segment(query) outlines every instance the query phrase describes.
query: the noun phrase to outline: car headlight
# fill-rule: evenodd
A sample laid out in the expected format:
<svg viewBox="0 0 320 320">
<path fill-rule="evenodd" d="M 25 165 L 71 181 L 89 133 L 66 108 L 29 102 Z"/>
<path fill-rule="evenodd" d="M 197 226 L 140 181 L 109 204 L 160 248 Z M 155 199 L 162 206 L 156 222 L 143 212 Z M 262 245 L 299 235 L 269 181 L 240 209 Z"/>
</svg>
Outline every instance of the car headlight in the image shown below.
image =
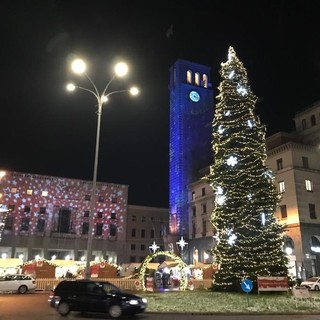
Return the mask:
<svg viewBox="0 0 320 320">
<path fill-rule="evenodd" d="M 139 304 L 138 300 L 129 300 L 129 304 L 132 305 L 138 305 Z"/>
<path fill-rule="evenodd" d="M 147 299 L 146 298 L 142 298 L 143 303 L 147 303 Z"/>
</svg>

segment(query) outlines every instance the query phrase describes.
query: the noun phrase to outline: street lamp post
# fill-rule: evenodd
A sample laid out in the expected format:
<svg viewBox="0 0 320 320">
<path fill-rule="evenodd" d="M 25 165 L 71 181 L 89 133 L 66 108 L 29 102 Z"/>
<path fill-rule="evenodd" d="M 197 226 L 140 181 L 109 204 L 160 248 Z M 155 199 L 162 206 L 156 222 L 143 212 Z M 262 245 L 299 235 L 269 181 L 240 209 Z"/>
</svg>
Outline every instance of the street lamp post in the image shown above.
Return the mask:
<svg viewBox="0 0 320 320">
<path fill-rule="evenodd" d="M 126 64 L 122 62 L 119 63 L 115 66 L 114 73 L 111 79 L 107 84 L 101 94 L 99 92 L 96 86 L 92 80 L 86 72 L 86 65 L 84 61 L 80 59 L 77 59 L 72 62 L 71 67 L 74 72 L 78 74 L 84 74 L 91 84 L 92 89 L 90 89 L 83 87 L 70 83 L 66 86 L 68 91 L 73 91 L 76 89 L 84 90 L 92 94 L 96 97 L 98 103 L 97 116 L 97 121 L 96 140 L 95 149 L 94 164 L 92 186 L 92 191 L 90 201 L 89 224 L 86 259 L 85 278 L 89 280 L 91 276 L 90 269 L 90 262 L 92 254 L 93 228 L 94 218 L 95 200 L 97 181 L 98 162 L 99 152 L 100 129 L 101 125 L 102 106 L 108 99 L 113 94 L 125 92 L 130 92 L 133 96 L 139 93 L 138 89 L 134 87 L 128 90 L 120 90 L 109 92 L 107 91 L 110 85 L 116 76 L 121 77 L 127 74 L 128 68 Z"/>
</svg>

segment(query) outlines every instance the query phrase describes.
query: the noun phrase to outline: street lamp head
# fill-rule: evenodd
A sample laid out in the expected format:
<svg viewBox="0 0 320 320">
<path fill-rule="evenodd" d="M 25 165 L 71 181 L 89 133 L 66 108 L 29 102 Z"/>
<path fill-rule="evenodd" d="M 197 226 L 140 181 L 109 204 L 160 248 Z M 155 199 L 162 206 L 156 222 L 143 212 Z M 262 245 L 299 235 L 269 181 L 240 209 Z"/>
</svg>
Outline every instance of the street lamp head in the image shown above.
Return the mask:
<svg viewBox="0 0 320 320">
<path fill-rule="evenodd" d="M 67 83 L 66 89 L 71 92 L 75 90 L 76 88 L 76 87 L 73 83 L 69 83 L 68 85 Z"/>
<path fill-rule="evenodd" d="M 0 180 L 6 175 L 6 171 L 1 170 L 0 173 Z"/>
<path fill-rule="evenodd" d="M 86 66 L 85 62 L 81 59 L 75 59 L 72 63 L 71 65 L 71 69 L 77 74 L 81 74 L 85 72 L 86 70 Z"/>
<path fill-rule="evenodd" d="M 115 73 L 118 77 L 122 77 L 126 75 L 128 71 L 128 67 L 126 63 L 122 62 L 116 64 L 114 70 Z"/>
<path fill-rule="evenodd" d="M 137 87 L 133 87 L 129 90 L 131 95 L 138 95 L 139 93 L 139 89 Z"/>
</svg>

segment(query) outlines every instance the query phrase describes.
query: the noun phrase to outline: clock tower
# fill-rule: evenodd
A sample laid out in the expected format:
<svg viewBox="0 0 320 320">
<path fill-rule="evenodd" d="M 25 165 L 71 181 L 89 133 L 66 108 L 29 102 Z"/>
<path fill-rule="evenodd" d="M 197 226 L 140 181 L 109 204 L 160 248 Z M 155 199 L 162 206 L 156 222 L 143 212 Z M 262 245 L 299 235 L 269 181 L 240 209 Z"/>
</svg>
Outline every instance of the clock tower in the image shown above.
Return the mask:
<svg viewBox="0 0 320 320">
<path fill-rule="evenodd" d="M 170 101 L 169 164 L 169 217 L 170 233 L 173 243 L 179 236 L 187 236 L 189 233 L 189 224 L 188 203 L 191 199 L 188 198 L 188 185 L 192 182 L 199 179 L 198 171 L 212 164 L 212 150 L 211 146 L 212 138 L 212 123 L 214 111 L 214 105 L 212 85 L 210 79 L 210 74 L 211 68 L 197 63 L 178 59 L 170 69 L 169 95 Z"/>
</svg>

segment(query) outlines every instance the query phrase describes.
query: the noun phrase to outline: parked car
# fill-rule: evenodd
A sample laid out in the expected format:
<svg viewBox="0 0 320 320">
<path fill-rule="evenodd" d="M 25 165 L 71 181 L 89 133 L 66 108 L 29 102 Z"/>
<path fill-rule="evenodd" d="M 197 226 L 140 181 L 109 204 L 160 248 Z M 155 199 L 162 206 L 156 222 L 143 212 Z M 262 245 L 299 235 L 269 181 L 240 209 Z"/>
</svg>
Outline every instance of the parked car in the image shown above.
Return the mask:
<svg viewBox="0 0 320 320">
<path fill-rule="evenodd" d="M 17 292 L 21 294 L 23 294 L 29 291 L 33 291 L 34 292 L 36 288 L 36 282 L 34 278 L 28 275 L 20 274 L 12 274 L 10 275 L 1 276 L 0 279 L 0 292 Z"/>
<path fill-rule="evenodd" d="M 301 282 L 300 286 L 302 287 L 306 287 L 311 290 L 319 291 L 320 289 L 320 277 L 313 277 Z"/>
<path fill-rule="evenodd" d="M 48 302 L 51 307 L 55 307 L 59 314 L 63 316 L 67 315 L 72 311 L 91 312 L 108 313 L 113 318 L 118 318 L 124 314 L 131 315 L 144 312 L 147 306 L 147 299 L 122 291 L 111 283 L 104 281 L 78 280 L 64 280 L 57 285 L 50 296 Z"/>
</svg>

